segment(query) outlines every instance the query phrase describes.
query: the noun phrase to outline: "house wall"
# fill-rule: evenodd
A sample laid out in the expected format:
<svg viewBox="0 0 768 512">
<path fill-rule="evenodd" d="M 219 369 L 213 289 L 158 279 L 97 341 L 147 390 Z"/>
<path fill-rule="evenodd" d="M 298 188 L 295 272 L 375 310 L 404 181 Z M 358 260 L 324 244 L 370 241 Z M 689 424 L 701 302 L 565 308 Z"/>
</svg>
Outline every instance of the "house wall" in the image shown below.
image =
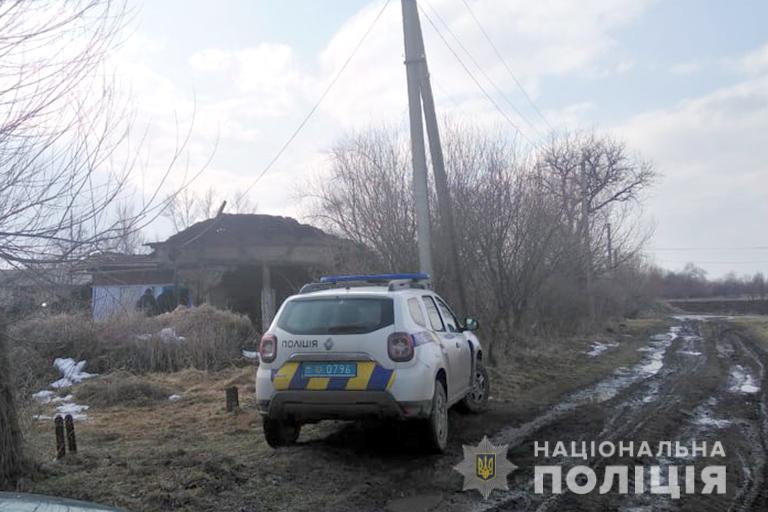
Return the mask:
<svg viewBox="0 0 768 512">
<path fill-rule="evenodd" d="M 152 290 L 156 299 L 159 296 L 165 286 L 173 286 L 172 282 L 161 284 L 141 284 L 119 285 L 94 285 L 92 289 L 92 310 L 93 318 L 97 320 L 103 320 L 114 314 L 133 312 L 136 311 L 136 303 L 147 288 Z"/>
</svg>

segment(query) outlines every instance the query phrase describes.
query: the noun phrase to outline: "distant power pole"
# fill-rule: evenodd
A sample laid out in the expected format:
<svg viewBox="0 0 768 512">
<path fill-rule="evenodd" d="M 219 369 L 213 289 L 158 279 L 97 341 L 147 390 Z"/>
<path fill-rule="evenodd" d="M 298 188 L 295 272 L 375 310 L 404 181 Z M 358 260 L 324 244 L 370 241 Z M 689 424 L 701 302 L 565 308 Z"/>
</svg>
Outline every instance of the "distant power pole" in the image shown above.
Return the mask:
<svg viewBox="0 0 768 512">
<path fill-rule="evenodd" d="M 455 285 L 462 314 L 467 312 L 466 296 L 460 269 L 456 231 L 452 209 L 450 193 L 443 155 L 435 106 L 427 63 L 425 49 L 420 25 L 416 0 L 402 0 L 405 42 L 406 68 L 408 75 L 409 107 L 412 139 L 412 148 L 420 141 L 419 153 L 424 154 L 423 130 L 421 116 L 422 105 L 429 143 L 430 152 L 435 179 L 439 215 L 447 236 L 448 248 L 453 281 Z M 415 76 L 418 87 L 417 94 L 412 94 L 412 80 Z M 414 180 L 417 174 L 416 157 L 414 152 Z M 417 132 L 418 138 L 414 139 L 414 123 L 418 124 Z M 426 186 L 426 164 L 424 182 Z M 419 202 L 418 193 L 415 200 Z M 426 205 L 426 194 L 424 200 Z"/>
<path fill-rule="evenodd" d="M 595 307 L 592 287 L 593 273 L 589 220 L 590 208 L 588 177 L 584 157 L 582 154 L 581 171 L 581 192 L 582 196 L 581 200 L 582 214 L 582 237 L 585 278 L 585 291 L 588 304 L 588 311 L 590 320 L 594 320 L 595 314 Z"/>
<path fill-rule="evenodd" d="M 611 224 L 609 221 L 606 225 L 607 233 L 607 246 L 608 254 L 609 268 L 612 269 L 615 267 L 615 263 L 613 250 L 612 243 L 612 237 Z"/>
</svg>

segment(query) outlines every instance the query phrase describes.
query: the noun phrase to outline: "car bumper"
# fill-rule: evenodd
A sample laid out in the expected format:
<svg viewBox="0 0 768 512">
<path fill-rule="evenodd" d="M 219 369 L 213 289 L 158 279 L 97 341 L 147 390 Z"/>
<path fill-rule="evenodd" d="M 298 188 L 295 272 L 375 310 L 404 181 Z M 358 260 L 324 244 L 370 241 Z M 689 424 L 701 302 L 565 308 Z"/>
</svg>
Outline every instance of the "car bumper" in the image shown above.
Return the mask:
<svg viewBox="0 0 768 512">
<path fill-rule="evenodd" d="M 388 418 L 403 419 L 427 417 L 431 410 L 431 401 L 405 402 L 397 402 L 390 393 L 385 391 L 355 391 L 343 390 L 326 391 L 288 390 L 275 392 L 271 400 L 259 400 L 258 405 L 260 413 L 271 418 L 289 418 L 299 421 L 308 421 L 328 419 L 345 419 Z"/>
</svg>

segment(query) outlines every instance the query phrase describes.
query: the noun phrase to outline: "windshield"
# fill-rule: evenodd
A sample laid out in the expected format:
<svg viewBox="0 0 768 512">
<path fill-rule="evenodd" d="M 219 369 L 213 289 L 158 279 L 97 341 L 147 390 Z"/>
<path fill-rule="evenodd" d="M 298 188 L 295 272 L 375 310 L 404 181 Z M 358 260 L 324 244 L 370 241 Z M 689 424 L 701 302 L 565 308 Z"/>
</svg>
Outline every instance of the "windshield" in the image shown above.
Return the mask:
<svg viewBox="0 0 768 512">
<path fill-rule="evenodd" d="M 394 323 L 393 302 L 391 298 L 348 298 L 335 297 L 331 298 L 301 299 L 291 301 L 286 304 L 278 320 L 278 327 L 292 334 L 361 334 L 371 332 L 385 327 Z"/>
</svg>

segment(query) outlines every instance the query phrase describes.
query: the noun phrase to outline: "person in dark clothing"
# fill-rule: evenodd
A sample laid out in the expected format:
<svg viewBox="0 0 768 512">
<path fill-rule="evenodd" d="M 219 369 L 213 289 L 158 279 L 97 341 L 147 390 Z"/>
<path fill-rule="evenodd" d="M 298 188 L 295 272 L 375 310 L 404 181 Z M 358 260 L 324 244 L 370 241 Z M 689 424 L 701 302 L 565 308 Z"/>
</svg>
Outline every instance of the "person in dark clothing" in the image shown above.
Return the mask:
<svg viewBox="0 0 768 512">
<path fill-rule="evenodd" d="M 174 287 L 170 286 L 165 286 L 160 294 L 157 298 L 157 309 L 158 313 L 165 313 L 173 311 L 177 305 L 176 295 Z"/>
<path fill-rule="evenodd" d="M 144 293 L 137 302 L 136 307 L 139 311 L 142 311 L 145 315 L 150 316 L 154 316 L 157 312 L 157 302 L 154 296 L 153 292 L 151 288 L 147 288 Z"/>
</svg>

